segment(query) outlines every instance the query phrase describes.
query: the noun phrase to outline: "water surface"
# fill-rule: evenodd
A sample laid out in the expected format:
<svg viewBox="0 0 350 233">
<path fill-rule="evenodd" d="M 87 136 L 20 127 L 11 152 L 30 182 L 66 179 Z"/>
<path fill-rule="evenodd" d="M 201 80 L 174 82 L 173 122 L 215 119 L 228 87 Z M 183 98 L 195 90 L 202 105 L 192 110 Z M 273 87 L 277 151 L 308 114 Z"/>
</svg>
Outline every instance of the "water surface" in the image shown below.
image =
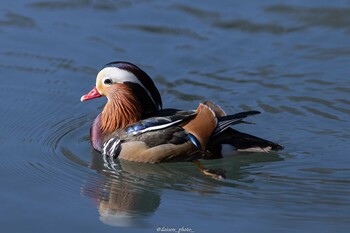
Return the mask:
<svg viewBox="0 0 350 233">
<path fill-rule="evenodd" d="M 1 195 L 0 225 L 3 232 L 154 232 L 160 227 L 176 228 L 186 227 L 199 232 L 347 232 L 350 226 L 350 160 L 349 156 L 350 74 L 350 1 L 292 1 L 252 1 L 248 3 L 227 1 L 122 1 L 82 0 L 66 1 L 24 0 L 18 1 L 3 1 L 0 7 L 0 106 L 2 110 L 0 132 L 0 175 Z M 106 164 L 98 153 L 93 151 L 89 143 L 89 126 L 106 101 L 102 99 L 85 103 L 79 103 L 80 97 L 92 88 L 98 71 L 105 64 L 116 59 L 134 62 L 153 77 L 163 97 L 164 107 L 191 109 L 204 99 L 213 99 L 229 113 L 254 109 L 264 113 L 253 119 L 256 125 L 241 125 L 237 129 L 281 143 L 286 149 L 277 153 L 238 154 L 230 151 L 225 159 L 203 162 L 209 168 L 221 168 L 227 171 L 227 180 L 218 181 L 205 177 L 190 163 L 152 165 L 138 164 L 122 161 Z"/>
</svg>

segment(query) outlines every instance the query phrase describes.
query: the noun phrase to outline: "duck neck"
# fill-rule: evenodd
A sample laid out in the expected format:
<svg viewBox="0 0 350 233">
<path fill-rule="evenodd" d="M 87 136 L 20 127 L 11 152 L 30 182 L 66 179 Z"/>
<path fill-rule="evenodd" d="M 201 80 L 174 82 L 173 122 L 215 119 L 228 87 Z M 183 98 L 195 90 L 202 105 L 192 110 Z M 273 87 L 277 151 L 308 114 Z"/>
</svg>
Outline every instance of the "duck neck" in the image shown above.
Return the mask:
<svg viewBox="0 0 350 233">
<path fill-rule="evenodd" d="M 119 86 L 117 91 L 111 92 L 108 96 L 108 100 L 101 114 L 101 123 L 100 127 L 103 135 L 111 133 L 118 129 L 122 129 L 131 124 L 136 122 L 140 120 L 142 116 L 142 110 L 138 100 L 134 96 L 130 89 L 125 86 Z"/>
</svg>

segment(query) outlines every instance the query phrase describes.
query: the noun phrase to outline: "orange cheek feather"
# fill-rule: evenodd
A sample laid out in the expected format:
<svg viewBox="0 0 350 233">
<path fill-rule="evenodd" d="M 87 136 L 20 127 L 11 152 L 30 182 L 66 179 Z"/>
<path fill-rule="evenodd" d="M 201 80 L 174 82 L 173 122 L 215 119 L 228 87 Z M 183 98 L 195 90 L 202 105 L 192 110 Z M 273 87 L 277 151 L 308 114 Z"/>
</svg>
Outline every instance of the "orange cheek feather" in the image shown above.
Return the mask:
<svg viewBox="0 0 350 233">
<path fill-rule="evenodd" d="M 141 119 L 142 114 L 140 106 L 134 95 L 130 89 L 126 85 L 122 84 L 115 84 L 109 87 L 107 94 L 108 101 L 101 115 L 101 128 L 104 133 L 111 133 L 117 129 L 124 128 L 128 125 L 136 122 Z"/>
</svg>

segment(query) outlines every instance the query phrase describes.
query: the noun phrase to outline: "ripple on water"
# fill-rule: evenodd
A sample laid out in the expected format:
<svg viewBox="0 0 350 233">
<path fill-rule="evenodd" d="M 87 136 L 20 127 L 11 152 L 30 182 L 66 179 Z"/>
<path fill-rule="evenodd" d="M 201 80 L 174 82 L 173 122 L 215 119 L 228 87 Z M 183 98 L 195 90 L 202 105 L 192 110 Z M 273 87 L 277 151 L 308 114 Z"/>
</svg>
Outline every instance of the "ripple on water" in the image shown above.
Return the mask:
<svg viewBox="0 0 350 233">
<path fill-rule="evenodd" d="M 33 28 L 37 27 L 35 20 L 26 16 L 21 15 L 16 13 L 11 12 L 7 12 L 5 15 L 5 19 L 0 20 L 0 26 L 9 26 L 14 27 L 29 28 Z"/>
<path fill-rule="evenodd" d="M 167 26 L 151 25 L 138 25 L 122 24 L 117 26 L 117 27 L 122 29 L 125 30 L 138 30 L 144 32 L 162 35 L 175 36 L 189 37 L 200 41 L 207 40 L 207 38 L 187 28 L 176 28 Z"/>
<path fill-rule="evenodd" d="M 39 170 L 46 175 L 51 177 L 50 182 L 54 182 L 59 185 L 68 189 L 75 189 L 81 185 L 81 176 L 88 172 L 88 168 L 90 161 L 90 148 L 89 139 L 85 133 L 89 132 L 90 120 L 86 115 L 78 116 L 74 117 L 70 116 L 57 122 L 50 127 L 50 132 L 43 141 L 41 150 L 48 156 L 45 161 L 45 169 Z M 75 156 L 70 156 L 72 151 L 76 152 Z"/>
<path fill-rule="evenodd" d="M 35 182 L 42 183 L 49 188 L 60 187 L 60 190 L 69 190 L 71 192 L 81 185 L 81 180 L 80 176 L 86 172 L 86 167 L 89 161 L 90 155 L 88 138 L 81 136 L 88 134 L 91 121 L 86 116 L 78 112 L 71 112 L 72 107 L 76 108 L 75 104 L 60 101 L 67 95 L 67 90 L 55 91 L 64 84 L 50 80 L 44 81 L 46 88 L 42 88 L 42 80 L 38 85 L 35 79 L 32 79 L 30 85 L 25 87 L 14 85 L 4 84 L 5 88 L 0 92 L 0 98 L 8 96 L 14 96 L 14 97 L 2 102 L 1 107 L 7 110 L 2 113 L 3 123 L 1 127 L 4 134 L 0 137 L 0 141 L 4 142 L 2 148 L 3 157 L 0 166 L 0 171 L 9 174 L 22 180 L 26 180 L 30 179 L 30 183 Z M 78 164 L 69 160 L 62 155 L 61 150 L 63 145 L 77 150 L 81 149 L 85 149 L 86 154 L 82 154 L 82 159 L 86 162 Z M 8 82 L 14 82 L 17 80 L 13 79 Z M 25 84 L 26 81 L 21 81 Z"/>
<path fill-rule="evenodd" d="M 41 132 L 37 132 L 32 136 L 41 135 L 39 143 L 35 140 L 29 138 L 25 139 L 29 146 L 23 147 L 29 149 L 33 153 L 38 153 L 34 157 L 26 159 L 20 158 L 7 160 L 11 164 L 6 164 L 6 160 L 1 164 L 4 166 L 17 164 L 13 170 L 18 176 L 28 178 L 33 182 L 38 182 L 43 184 L 49 188 L 52 187 L 61 187 L 58 189 L 62 191 L 65 190 L 72 194 L 76 192 L 77 187 L 81 186 L 81 176 L 86 173 L 89 162 L 89 145 L 88 140 L 77 137 L 77 132 L 81 132 L 83 126 L 84 132 L 88 131 L 88 127 L 84 127 L 84 116 L 75 119 L 63 120 L 53 125 L 50 132 L 46 132 L 43 129 Z M 65 147 L 75 148 L 77 150 L 82 149 L 81 152 L 87 151 L 86 155 L 83 152 L 77 160 L 76 157 L 70 158 L 63 156 Z M 27 130 L 38 130 L 35 126 Z M 22 166 L 18 166 L 17 161 L 20 160 Z M 25 152 L 20 153 L 25 155 Z M 42 127 L 45 129 L 48 127 Z"/>
</svg>

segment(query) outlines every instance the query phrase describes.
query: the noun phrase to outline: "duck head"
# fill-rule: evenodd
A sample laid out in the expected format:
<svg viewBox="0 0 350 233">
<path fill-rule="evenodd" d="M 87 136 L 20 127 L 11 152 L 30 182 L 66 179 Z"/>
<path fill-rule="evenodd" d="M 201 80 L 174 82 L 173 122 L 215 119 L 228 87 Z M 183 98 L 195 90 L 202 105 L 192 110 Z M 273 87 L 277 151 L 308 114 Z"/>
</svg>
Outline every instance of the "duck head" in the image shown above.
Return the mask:
<svg viewBox="0 0 350 233">
<path fill-rule="evenodd" d="M 101 114 L 101 130 L 105 133 L 111 133 L 117 129 L 122 128 L 143 118 L 156 115 L 158 111 L 162 109 L 162 101 L 158 90 L 149 76 L 145 72 L 135 65 L 127 62 L 111 62 L 104 66 L 102 70 L 98 74 L 96 80 L 96 85 L 88 94 L 81 96 L 81 101 L 84 101 L 100 97 L 105 96 L 108 100 Z"/>
</svg>

